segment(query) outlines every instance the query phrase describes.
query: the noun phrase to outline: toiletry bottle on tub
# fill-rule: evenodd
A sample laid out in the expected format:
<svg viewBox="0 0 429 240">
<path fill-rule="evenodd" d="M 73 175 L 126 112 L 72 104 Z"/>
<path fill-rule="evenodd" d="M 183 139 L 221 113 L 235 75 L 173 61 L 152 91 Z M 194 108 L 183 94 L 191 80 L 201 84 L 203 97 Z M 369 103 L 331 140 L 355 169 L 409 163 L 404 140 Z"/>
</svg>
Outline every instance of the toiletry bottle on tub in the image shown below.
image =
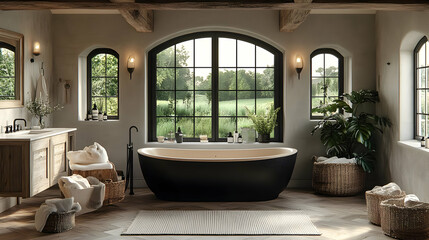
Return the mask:
<svg viewBox="0 0 429 240">
<path fill-rule="evenodd" d="M 92 110 L 92 120 L 98 120 L 98 111 L 97 106 L 94 102 Z"/>
<path fill-rule="evenodd" d="M 178 129 L 176 133 L 175 134 L 175 138 L 177 143 L 182 143 L 183 141 L 183 132 L 182 134 L 181 129 L 179 126 Z"/>
</svg>

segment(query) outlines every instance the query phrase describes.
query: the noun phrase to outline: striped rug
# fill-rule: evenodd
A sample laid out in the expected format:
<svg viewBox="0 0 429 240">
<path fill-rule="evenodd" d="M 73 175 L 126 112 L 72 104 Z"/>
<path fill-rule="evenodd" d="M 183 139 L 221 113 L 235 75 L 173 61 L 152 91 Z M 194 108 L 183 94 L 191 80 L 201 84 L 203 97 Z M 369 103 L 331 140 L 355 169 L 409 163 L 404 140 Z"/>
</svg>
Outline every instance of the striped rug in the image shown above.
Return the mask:
<svg viewBox="0 0 429 240">
<path fill-rule="evenodd" d="M 308 216 L 300 211 L 257 210 L 167 210 L 157 211 L 144 210 L 139 212 L 130 226 L 122 235 L 321 235 Z"/>
</svg>

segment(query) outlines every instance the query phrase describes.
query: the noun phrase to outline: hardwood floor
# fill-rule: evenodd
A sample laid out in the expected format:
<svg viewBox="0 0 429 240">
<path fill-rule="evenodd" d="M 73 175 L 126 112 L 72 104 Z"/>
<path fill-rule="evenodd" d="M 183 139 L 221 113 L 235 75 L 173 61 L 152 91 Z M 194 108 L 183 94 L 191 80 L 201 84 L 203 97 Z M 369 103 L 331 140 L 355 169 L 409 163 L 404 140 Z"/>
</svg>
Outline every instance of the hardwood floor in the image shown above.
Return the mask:
<svg viewBox="0 0 429 240">
<path fill-rule="evenodd" d="M 0 214 L 0 240 L 7 240 L 14 239 L 18 240 L 35 239 L 41 240 L 56 239 L 84 239 L 88 240 L 97 239 L 105 239 L 110 240 L 125 239 L 170 240 L 174 239 L 183 240 L 192 240 L 196 239 L 209 240 L 221 239 L 232 240 L 277 240 L 284 239 L 305 240 L 309 239 L 324 240 L 330 239 L 341 240 L 358 240 L 362 239 L 371 240 L 392 239 L 383 235 L 380 227 L 368 223 L 364 196 L 348 197 L 328 197 L 314 194 L 309 190 L 288 189 L 281 193 L 278 199 L 264 202 L 209 202 L 205 203 L 197 202 L 172 202 L 157 200 L 149 189 L 136 189 L 134 196 L 127 196 L 124 201 L 115 205 L 103 207 L 97 211 L 76 217 L 76 227 L 70 231 L 58 234 L 47 234 L 37 232 L 34 227 L 34 213 L 43 201 L 50 198 L 60 197 L 60 191 L 54 187 L 32 198 L 23 200 L 21 205 L 12 208 Z M 125 230 L 131 223 L 139 210 L 155 210 L 181 209 L 208 209 L 212 210 L 235 209 L 246 209 L 255 210 L 259 209 L 270 210 L 301 210 L 308 214 L 318 229 L 322 232 L 322 236 L 215 236 L 120 236 L 121 232 Z"/>
</svg>

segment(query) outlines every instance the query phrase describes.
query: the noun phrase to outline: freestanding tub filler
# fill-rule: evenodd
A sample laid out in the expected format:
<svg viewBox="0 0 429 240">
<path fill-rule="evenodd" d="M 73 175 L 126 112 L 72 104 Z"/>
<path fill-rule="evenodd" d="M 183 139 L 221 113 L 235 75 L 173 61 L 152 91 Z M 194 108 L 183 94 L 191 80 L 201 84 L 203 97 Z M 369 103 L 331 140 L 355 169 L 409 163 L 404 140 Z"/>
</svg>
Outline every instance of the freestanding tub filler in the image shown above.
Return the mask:
<svg viewBox="0 0 429 240">
<path fill-rule="evenodd" d="M 187 149 L 165 148 L 142 148 L 138 150 L 140 166 L 146 182 L 151 191 L 160 199 L 175 201 L 261 201 L 275 199 L 286 187 L 291 177 L 295 164 L 297 153 L 297 149 L 286 148 L 242 149 Z"/>
</svg>

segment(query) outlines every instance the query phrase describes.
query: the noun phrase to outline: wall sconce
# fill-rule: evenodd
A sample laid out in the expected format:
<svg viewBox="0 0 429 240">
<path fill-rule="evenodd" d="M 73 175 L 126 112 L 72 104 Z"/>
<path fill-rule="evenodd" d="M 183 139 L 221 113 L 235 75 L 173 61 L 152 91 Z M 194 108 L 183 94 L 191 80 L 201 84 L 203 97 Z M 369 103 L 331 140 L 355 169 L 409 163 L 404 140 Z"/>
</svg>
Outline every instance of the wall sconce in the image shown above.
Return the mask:
<svg viewBox="0 0 429 240">
<path fill-rule="evenodd" d="M 132 74 L 135 68 L 135 58 L 132 56 L 131 56 L 128 58 L 127 69 L 130 74 L 130 81 L 132 78 Z"/>
<path fill-rule="evenodd" d="M 33 49 L 33 57 L 29 60 L 33 63 L 34 62 L 34 58 L 35 56 L 39 56 L 40 54 L 40 43 L 38 42 L 34 42 Z"/>
<path fill-rule="evenodd" d="M 296 59 L 295 64 L 295 68 L 298 75 L 298 79 L 300 79 L 300 73 L 302 72 L 303 66 L 303 60 L 301 56 L 297 56 Z"/>
</svg>

